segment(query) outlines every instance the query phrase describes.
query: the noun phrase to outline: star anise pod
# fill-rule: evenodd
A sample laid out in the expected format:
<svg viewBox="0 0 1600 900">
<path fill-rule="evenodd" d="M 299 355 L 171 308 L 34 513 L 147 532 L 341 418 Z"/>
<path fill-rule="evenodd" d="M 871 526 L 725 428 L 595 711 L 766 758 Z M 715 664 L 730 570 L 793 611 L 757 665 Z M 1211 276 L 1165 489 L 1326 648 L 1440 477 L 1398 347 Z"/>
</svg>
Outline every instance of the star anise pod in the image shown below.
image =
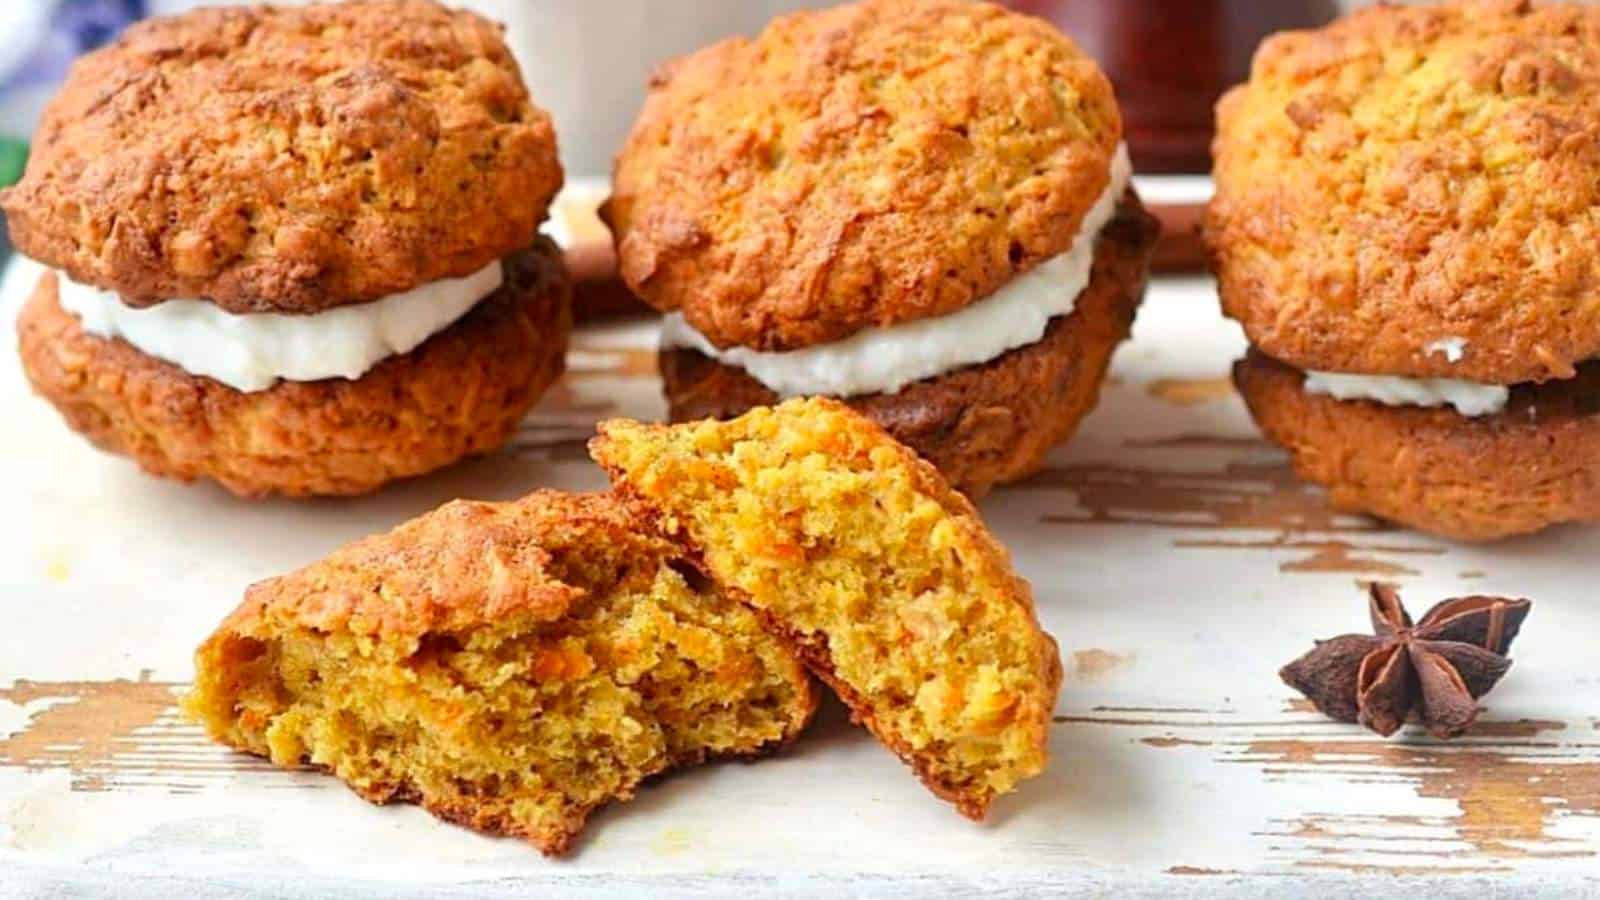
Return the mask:
<svg viewBox="0 0 1600 900">
<path fill-rule="evenodd" d="M 1374 635 L 1346 635 L 1318 642 L 1316 648 L 1279 671 L 1284 682 L 1307 696 L 1319 711 L 1339 721 L 1358 723 L 1386 737 L 1398 730 L 1414 711 L 1433 735 L 1443 740 L 1458 737 L 1472 725 L 1480 712 L 1476 700 L 1490 691 L 1512 666 L 1506 655 L 1532 605 L 1528 600 L 1475 596 L 1448 600 L 1436 605 L 1414 626 L 1393 585 L 1373 583 L 1370 587 L 1370 613 Z"/>
</svg>

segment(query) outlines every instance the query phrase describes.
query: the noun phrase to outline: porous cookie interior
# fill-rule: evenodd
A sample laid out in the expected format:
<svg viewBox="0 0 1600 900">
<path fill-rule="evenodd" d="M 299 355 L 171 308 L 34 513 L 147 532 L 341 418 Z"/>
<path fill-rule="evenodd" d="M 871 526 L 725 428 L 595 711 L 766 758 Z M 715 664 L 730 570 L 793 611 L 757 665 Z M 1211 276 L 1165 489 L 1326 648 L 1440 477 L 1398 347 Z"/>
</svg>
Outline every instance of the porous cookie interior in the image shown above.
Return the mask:
<svg viewBox="0 0 1600 900">
<path fill-rule="evenodd" d="M 948 489 L 929 489 L 934 471 L 864 420 L 833 402 L 810 401 L 755 411 L 730 423 L 706 423 L 666 428 L 611 422 L 595 445 L 596 457 L 650 504 L 658 508 L 668 529 L 686 530 L 715 578 L 745 593 L 781 634 L 788 635 L 866 724 L 914 766 L 931 787 L 978 818 L 994 797 L 1044 768 L 1046 728 L 1060 678 L 1055 646 L 1035 623 L 1026 585 L 1011 573 L 1003 551 L 988 536 L 967 503 Z"/>
<path fill-rule="evenodd" d="M 443 817 L 482 829 L 526 837 L 551 854 L 565 850 L 591 809 L 611 799 L 628 797 L 641 779 L 709 755 L 750 753 L 793 736 L 810 712 L 809 689 L 791 656 L 763 632 L 751 612 L 690 581 L 663 559 L 638 556 L 638 547 L 573 546 L 554 553 L 547 574 L 584 592 L 567 616 L 550 623 L 523 617 L 397 639 L 285 626 L 254 636 L 225 632 L 202 649 L 196 690 L 186 703 L 220 740 L 285 765 L 308 763 L 328 769 L 371 800 L 416 799 Z"/>
</svg>

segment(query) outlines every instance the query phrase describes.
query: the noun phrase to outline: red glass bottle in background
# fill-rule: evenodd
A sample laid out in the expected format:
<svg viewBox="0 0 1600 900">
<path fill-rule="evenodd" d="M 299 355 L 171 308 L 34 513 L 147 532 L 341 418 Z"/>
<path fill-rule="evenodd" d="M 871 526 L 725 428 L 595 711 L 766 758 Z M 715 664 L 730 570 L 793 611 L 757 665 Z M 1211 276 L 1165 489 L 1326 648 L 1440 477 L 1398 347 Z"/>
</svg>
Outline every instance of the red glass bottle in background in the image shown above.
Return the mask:
<svg viewBox="0 0 1600 900">
<path fill-rule="evenodd" d="M 1247 78 L 1251 58 L 1260 40 L 1277 31 L 1321 25 L 1338 15 L 1338 0 L 1006 0 L 1013 8 L 1050 19 L 1074 38 L 1101 64 L 1115 84 L 1125 119 L 1127 136 L 1137 169 L 1146 173 L 1210 172 L 1210 143 L 1214 130 L 1213 107 L 1223 91 Z"/>
</svg>

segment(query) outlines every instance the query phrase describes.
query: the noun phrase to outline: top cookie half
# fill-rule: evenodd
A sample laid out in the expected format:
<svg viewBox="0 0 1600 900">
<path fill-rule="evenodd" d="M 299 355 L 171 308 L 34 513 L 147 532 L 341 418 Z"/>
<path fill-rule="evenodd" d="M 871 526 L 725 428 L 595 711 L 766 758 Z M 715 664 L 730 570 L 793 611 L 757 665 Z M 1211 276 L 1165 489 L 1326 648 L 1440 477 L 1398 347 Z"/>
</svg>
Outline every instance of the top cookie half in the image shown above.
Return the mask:
<svg viewBox="0 0 1600 900">
<path fill-rule="evenodd" d="M 1226 308 L 1266 353 L 1301 368 L 1508 383 L 1571 377 L 1576 364 L 1600 354 L 1600 8 L 1494 0 L 1417 8 L 1374 8 L 1321 30 L 1278 35 L 1259 49 L 1250 82 L 1228 94 L 1218 106 L 1217 195 L 1207 224 Z"/>
<path fill-rule="evenodd" d="M 230 311 L 306 313 L 376 299 L 436 280 L 467 275 L 530 243 L 562 178 L 551 121 L 532 104 L 498 25 L 424 0 L 360 0 L 339 5 L 210 9 L 136 24 L 114 43 L 81 59 L 44 115 L 23 181 L 0 197 L 17 249 L 82 281 L 118 292 L 135 307 L 177 298 L 207 299 Z"/>
<path fill-rule="evenodd" d="M 608 215 L 617 236 L 622 274 L 635 292 L 663 311 L 681 310 L 690 324 L 717 345 L 781 351 L 835 341 L 862 329 L 951 313 L 992 293 L 1022 272 L 1070 248 L 1085 214 L 1106 188 L 1123 127 L 1110 84 L 1097 65 L 1047 23 L 988 4 L 946 0 L 867 0 L 856 4 L 778 18 L 757 39 L 729 39 L 669 65 L 656 78 L 640 118 L 617 161 Z"/>
</svg>

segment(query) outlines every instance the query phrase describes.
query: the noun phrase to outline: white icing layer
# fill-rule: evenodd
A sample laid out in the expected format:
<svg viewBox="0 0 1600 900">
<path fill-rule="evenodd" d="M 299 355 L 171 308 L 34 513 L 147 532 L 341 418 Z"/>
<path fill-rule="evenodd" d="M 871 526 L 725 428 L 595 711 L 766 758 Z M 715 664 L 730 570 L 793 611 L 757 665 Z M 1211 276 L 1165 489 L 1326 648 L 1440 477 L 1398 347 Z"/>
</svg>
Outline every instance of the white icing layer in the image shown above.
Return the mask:
<svg viewBox="0 0 1600 900">
<path fill-rule="evenodd" d="M 1496 414 L 1504 410 L 1510 398 L 1510 387 L 1449 379 L 1429 378 L 1425 379 L 1384 376 L 1308 372 L 1304 385 L 1306 392 L 1331 396 L 1341 400 L 1368 400 L 1391 406 L 1437 407 L 1450 406 L 1465 417 L 1478 417 Z"/>
<path fill-rule="evenodd" d="M 263 391 L 281 380 L 310 381 L 339 377 L 355 380 L 386 358 L 410 352 L 434 334 L 444 330 L 504 284 L 503 265 L 498 261 L 471 275 L 434 282 L 369 303 L 339 307 L 306 316 L 273 313 L 232 314 L 206 301 L 173 299 L 144 309 L 127 306 L 117 294 L 71 281 L 62 273 L 56 273 L 61 307 L 77 316 L 86 332 L 107 338 L 121 338 L 142 352 L 174 364 L 190 374 L 209 377 L 243 392 Z"/>
<path fill-rule="evenodd" d="M 1126 146 L 1120 146 L 1115 154 L 1107 188 L 1087 213 L 1071 248 L 1021 275 L 990 296 L 956 312 L 938 317 L 865 330 L 839 341 L 786 352 L 761 352 L 742 347 L 719 349 L 676 312 L 665 317 L 660 335 L 663 348 L 691 348 L 724 364 L 742 368 L 767 387 L 782 396 L 821 395 L 843 397 L 896 392 L 910 384 L 995 359 L 1008 351 L 1040 341 L 1051 319 L 1073 312 L 1077 298 L 1089 284 L 1097 238 L 1112 218 L 1133 174 Z"/>
</svg>

